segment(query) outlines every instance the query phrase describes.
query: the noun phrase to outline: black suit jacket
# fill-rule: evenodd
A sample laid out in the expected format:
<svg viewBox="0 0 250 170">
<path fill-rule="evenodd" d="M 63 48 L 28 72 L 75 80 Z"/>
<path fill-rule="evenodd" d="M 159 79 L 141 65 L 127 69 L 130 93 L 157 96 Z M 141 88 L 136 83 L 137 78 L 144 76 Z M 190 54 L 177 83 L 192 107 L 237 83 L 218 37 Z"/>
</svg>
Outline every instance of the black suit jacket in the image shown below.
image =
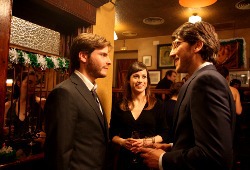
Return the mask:
<svg viewBox="0 0 250 170">
<path fill-rule="evenodd" d="M 164 77 L 164 78 L 159 81 L 156 87 L 156 89 L 170 89 L 170 88 L 173 83 L 172 81 L 167 78 L 167 76 Z"/>
<path fill-rule="evenodd" d="M 92 94 L 84 83 L 76 74 L 72 74 L 69 79 L 66 80 L 57 86 L 49 95 L 46 102 L 45 107 L 46 124 L 45 125 L 46 132 L 45 153 L 45 160 L 49 169 L 54 170 L 97 170 L 101 170 L 106 169 L 107 160 L 108 130 L 106 118 L 102 116 L 101 112 L 92 95 Z"/>
<path fill-rule="evenodd" d="M 174 130 L 174 144 L 172 150 L 163 155 L 163 164 L 164 170 L 180 170 L 178 169 L 186 170 L 190 169 L 203 170 L 218 170 L 231 169 L 233 161 L 233 138 L 235 119 L 235 108 L 234 101 L 226 80 L 218 73 L 213 65 L 208 65 L 194 73 L 182 87 L 178 97 L 175 109 Z"/>
</svg>

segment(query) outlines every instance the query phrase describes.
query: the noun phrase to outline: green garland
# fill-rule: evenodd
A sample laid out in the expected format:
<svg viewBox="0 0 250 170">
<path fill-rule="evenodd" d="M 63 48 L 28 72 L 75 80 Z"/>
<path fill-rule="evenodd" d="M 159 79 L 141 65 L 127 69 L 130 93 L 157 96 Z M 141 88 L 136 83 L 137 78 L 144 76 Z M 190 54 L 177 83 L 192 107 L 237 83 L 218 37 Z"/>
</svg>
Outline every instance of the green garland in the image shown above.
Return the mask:
<svg viewBox="0 0 250 170">
<path fill-rule="evenodd" d="M 70 63 L 68 59 L 58 57 L 54 56 L 46 56 L 29 52 L 25 52 L 25 51 L 13 48 L 12 47 L 9 51 L 9 62 L 13 64 L 18 64 L 26 66 L 30 66 L 34 68 L 39 68 L 43 70 L 49 69 L 53 69 L 57 71 L 63 71 L 63 72 L 67 71 L 69 67 L 69 63 Z"/>
</svg>

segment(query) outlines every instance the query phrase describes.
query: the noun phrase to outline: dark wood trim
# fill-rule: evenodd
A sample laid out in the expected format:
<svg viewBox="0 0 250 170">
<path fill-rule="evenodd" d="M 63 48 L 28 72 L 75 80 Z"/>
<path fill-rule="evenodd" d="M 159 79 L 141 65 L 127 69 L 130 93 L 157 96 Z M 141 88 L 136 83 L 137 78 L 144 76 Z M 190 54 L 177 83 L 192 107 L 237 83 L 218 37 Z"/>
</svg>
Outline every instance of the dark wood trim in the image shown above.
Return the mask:
<svg viewBox="0 0 250 170">
<path fill-rule="evenodd" d="M 12 0 L 1 0 L 0 7 L 0 74 L 1 72 L 0 77 L 0 143 L 1 143 L 3 127 L 4 119 L 5 102 L 6 90 L 7 69 L 8 63 L 9 44 L 10 38 L 11 17 L 12 7 Z"/>
<path fill-rule="evenodd" d="M 10 48 L 14 48 L 28 52 L 36 53 L 39 54 L 49 56 L 60 56 L 58 54 L 54 54 L 41 51 L 32 49 L 27 47 L 19 46 L 21 45 L 10 44 Z"/>
<path fill-rule="evenodd" d="M 85 1 L 94 6 L 97 8 L 105 4 L 106 3 L 110 2 L 110 0 L 85 0 Z M 111 1 L 111 3 L 112 3 L 112 2 Z"/>
<path fill-rule="evenodd" d="M 35 0 L 38 4 L 44 6 L 49 9 L 49 8 L 53 8 L 54 11 L 58 10 L 63 11 L 64 11 L 68 14 L 72 14 L 72 15 L 77 17 L 84 21 L 86 21 L 92 24 L 95 24 L 96 16 L 96 7 L 95 7 L 90 3 L 87 2 L 83 0 L 73 0 L 75 1 L 69 0 Z"/>
<path fill-rule="evenodd" d="M 78 28 L 85 27 L 85 28 L 95 24 L 96 22 L 96 12 L 97 8 L 87 2 L 83 0 L 21 0 L 23 1 L 17 0 L 13 0 L 13 16 L 15 16 L 47 28 L 57 31 L 66 35 L 70 35 L 75 32 Z"/>
<path fill-rule="evenodd" d="M 14 168 L 18 166 L 18 167 L 22 167 L 23 164 L 29 163 L 39 160 L 43 160 L 44 158 L 44 153 L 39 153 L 41 154 L 37 154 L 31 155 L 29 156 L 24 158 L 18 159 L 16 161 L 3 164 L 0 164 L 0 169 L 10 169 Z"/>
<path fill-rule="evenodd" d="M 131 53 L 138 52 L 138 50 L 122 50 L 118 51 L 114 51 L 114 53 Z"/>
</svg>

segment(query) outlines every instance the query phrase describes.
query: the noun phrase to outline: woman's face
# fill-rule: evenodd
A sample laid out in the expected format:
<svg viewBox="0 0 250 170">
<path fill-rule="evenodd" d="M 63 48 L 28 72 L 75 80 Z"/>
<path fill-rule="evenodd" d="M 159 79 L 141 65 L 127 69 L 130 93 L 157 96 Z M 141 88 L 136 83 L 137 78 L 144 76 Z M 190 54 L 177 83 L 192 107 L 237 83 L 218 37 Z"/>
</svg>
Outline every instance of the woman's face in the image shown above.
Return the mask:
<svg viewBox="0 0 250 170">
<path fill-rule="evenodd" d="M 27 76 L 22 82 L 21 85 L 21 91 L 23 92 L 27 92 L 28 89 L 28 94 L 34 94 L 35 90 L 35 87 L 36 79 L 35 75 L 31 75 Z"/>
<path fill-rule="evenodd" d="M 147 88 L 148 82 L 147 72 L 145 68 L 144 70 L 140 71 L 137 72 L 132 74 L 130 77 L 129 84 L 130 82 L 131 91 L 135 94 L 141 93 L 146 91 L 144 90 Z"/>
</svg>

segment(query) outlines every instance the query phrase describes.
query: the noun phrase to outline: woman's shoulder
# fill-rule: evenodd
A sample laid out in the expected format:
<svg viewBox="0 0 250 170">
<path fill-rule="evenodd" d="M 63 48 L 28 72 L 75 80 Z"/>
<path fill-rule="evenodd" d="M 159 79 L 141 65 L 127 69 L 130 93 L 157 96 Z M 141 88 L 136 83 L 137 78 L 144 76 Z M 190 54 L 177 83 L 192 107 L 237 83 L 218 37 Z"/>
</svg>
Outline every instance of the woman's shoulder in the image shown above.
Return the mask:
<svg viewBox="0 0 250 170">
<path fill-rule="evenodd" d="M 119 109 L 120 111 L 120 105 L 122 104 L 122 100 L 116 100 L 118 101 L 113 101 L 112 104 L 112 110 L 118 110 Z"/>
<path fill-rule="evenodd" d="M 163 107 L 164 103 L 162 100 L 156 98 L 155 101 L 155 103 L 153 107 L 154 109 L 158 109 L 162 107 Z"/>
<path fill-rule="evenodd" d="M 234 99 L 235 100 L 237 96 L 240 96 L 238 90 L 236 88 L 229 86 L 230 89 Z"/>
</svg>

